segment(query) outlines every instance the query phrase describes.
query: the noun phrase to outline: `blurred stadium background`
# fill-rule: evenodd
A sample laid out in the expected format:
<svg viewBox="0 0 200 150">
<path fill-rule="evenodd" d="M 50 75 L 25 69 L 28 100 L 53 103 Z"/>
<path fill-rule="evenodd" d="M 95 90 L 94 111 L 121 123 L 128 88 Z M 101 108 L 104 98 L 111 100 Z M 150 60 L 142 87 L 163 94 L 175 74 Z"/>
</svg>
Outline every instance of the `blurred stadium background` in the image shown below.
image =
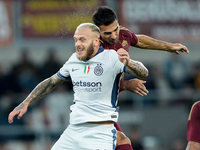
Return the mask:
<svg viewBox="0 0 200 150">
<path fill-rule="evenodd" d="M 67 0 L 63 1 L 53 0 L 44 0 L 40 1 L 36 0 L 23 1 L 17 0 L 0 0 L 0 150 L 48 150 L 59 137 L 68 124 L 69 107 L 72 102 L 72 98 L 73 94 L 70 83 L 61 86 L 46 97 L 31 106 L 25 116 L 20 120 L 15 119 L 13 124 L 8 123 L 7 118 L 10 111 L 19 104 L 38 83 L 56 72 L 74 51 L 74 42 L 72 36 L 77 25 L 83 22 L 92 22 L 92 14 L 98 5 L 108 5 L 117 12 L 120 25 L 127 27 L 136 34 L 145 34 L 158 39 L 176 43 L 177 42 L 186 45 L 190 51 L 190 55 L 184 54 L 176 55 L 165 52 L 152 50 L 145 50 L 134 48 L 130 48 L 130 54 L 131 58 L 141 61 L 147 66 L 150 72 L 148 77 L 143 80 L 147 81 L 146 86 L 150 92 L 147 96 L 141 97 L 135 94 L 125 91 L 120 93 L 119 100 L 120 112 L 119 123 L 123 131 L 131 140 L 135 150 L 142 150 L 141 147 L 146 150 L 181 150 L 185 149 L 186 143 L 186 132 L 187 120 L 190 108 L 192 104 L 200 99 L 200 54 L 199 50 L 200 44 L 200 1 L 196 0 L 106 0 Z M 130 79 L 134 77 L 126 75 L 126 79 Z"/>
</svg>

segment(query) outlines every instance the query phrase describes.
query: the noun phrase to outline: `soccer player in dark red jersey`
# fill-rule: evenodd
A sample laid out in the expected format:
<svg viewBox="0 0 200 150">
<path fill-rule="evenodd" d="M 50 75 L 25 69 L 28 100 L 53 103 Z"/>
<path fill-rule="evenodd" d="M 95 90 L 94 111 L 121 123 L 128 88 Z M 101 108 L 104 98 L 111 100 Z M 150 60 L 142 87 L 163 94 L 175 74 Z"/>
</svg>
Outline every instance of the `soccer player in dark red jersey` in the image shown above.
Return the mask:
<svg viewBox="0 0 200 150">
<path fill-rule="evenodd" d="M 154 39 L 148 36 L 144 35 L 137 35 L 132 32 L 126 28 L 124 27 L 119 26 L 117 16 L 115 12 L 110 8 L 106 6 L 99 6 L 93 15 L 93 20 L 94 24 L 100 27 L 101 37 L 101 45 L 106 49 L 115 49 L 116 51 L 120 48 L 124 48 L 125 50 L 129 51 L 129 47 L 132 46 L 144 49 L 162 50 L 165 51 L 175 53 L 184 52 L 189 53 L 189 51 L 186 46 L 183 45 L 178 43 L 174 44 Z M 125 81 L 121 82 L 120 86 L 120 90 L 128 90 L 142 96 L 147 95 L 148 92 L 144 85 L 145 81 L 141 82 L 142 80 L 128 80 L 130 81 Z M 134 83 L 137 82 L 137 84 Z"/>
<path fill-rule="evenodd" d="M 186 46 L 182 45 L 183 44 L 175 43 L 175 44 L 162 41 L 152 38 L 148 36 L 139 34 L 137 35 L 132 32 L 126 28 L 124 27 L 119 26 L 118 19 L 116 13 L 110 8 L 106 6 L 101 6 L 96 9 L 96 10 L 93 15 L 93 21 L 95 25 L 96 25 L 100 28 L 101 40 L 101 45 L 106 49 L 113 49 L 117 51 L 119 48 L 123 48 L 127 51 L 129 51 L 129 47 L 132 46 L 144 49 L 162 50 L 165 51 L 175 53 L 184 52 L 188 54 L 190 52 L 189 51 Z M 121 80 L 120 87 L 120 91 L 124 90 L 128 90 L 142 96 L 147 95 L 148 91 L 144 85 L 145 81 L 137 79 L 131 79 L 133 80 L 125 81 Z M 116 150 L 132 150 L 131 143 L 130 145 L 130 140 L 123 134 L 121 129 L 118 123 L 115 123 L 115 128 L 119 131 L 117 135 L 118 136 L 117 141 L 117 146 Z"/>
<path fill-rule="evenodd" d="M 197 101 L 199 102 L 194 103 L 192 107 L 191 108 L 190 113 L 188 118 L 187 131 L 187 139 L 188 143 L 186 149 L 187 150 L 200 150 L 200 101 Z"/>
</svg>

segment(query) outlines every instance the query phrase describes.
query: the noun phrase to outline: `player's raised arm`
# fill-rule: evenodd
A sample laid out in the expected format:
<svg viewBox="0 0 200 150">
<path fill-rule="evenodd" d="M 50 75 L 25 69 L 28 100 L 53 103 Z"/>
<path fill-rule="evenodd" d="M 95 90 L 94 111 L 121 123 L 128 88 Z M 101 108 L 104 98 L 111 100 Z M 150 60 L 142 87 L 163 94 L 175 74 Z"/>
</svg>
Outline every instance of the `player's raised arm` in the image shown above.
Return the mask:
<svg viewBox="0 0 200 150">
<path fill-rule="evenodd" d="M 127 73 L 128 73 L 140 78 L 143 78 L 148 76 L 148 70 L 141 62 L 133 60 L 131 60 L 127 51 L 122 48 L 120 48 L 117 52 L 119 59 L 123 64 L 127 66 Z"/>
<path fill-rule="evenodd" d="M 136 47 L 146 49 L 161 50 L 173 53 L 179 54 L 179 52 L 181 52 L 189 54 L 189 51 L 186 46 L 183 45 L 179 43 L 170 43 L 163 41 L 155 39 L 145 35 L 139 34 L 141 35 L 136 35 L 138 39 L 138 43 L 134 46 Z"/>
<path fill-rule="evenodd" d="M 13 123 L 13 120 L 16 115 L 18 115 L 18 117 L 16 118 L 20 119 L 27 111 L 29 105 L 33 103 L 42 98 L 48 94 L 56 87 L 65 81 L 58 77 L 57 74 L 55 74 L 49 78 L 46 79 L 38 84 L 34 89 L 27 97 L 26 99 L 15 108 L 14 109 L 9 115 L 8 118 L 9 123 Z"/>
</svg>

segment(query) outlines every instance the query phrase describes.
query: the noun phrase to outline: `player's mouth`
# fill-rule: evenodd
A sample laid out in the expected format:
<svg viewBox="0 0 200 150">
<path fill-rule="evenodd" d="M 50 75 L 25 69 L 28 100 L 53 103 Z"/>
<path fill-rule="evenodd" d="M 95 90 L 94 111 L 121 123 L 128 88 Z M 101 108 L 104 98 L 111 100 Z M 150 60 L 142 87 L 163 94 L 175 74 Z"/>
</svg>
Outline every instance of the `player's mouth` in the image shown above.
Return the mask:
<svg viewBox="0 0 200 150">
<path fill-rule="evenodd" d="M 77 47 L 76 50 L 78 53 L 82 53 L 84 50 L 84 48 Z"/>
<path fill-rule="evenodd" d="M 83 51 L 83 49 L 77 49 L 78 53 L 79 52 Z"/>
<path fill-rule="evenodd" d="M 109 40 L 109 43 L 112 44 L 116 44 L 117 42 L 117 40 L 116 39 L 113 39 Z"/>
<path fill-rule="evenodd" d="M 109 40 L 109 43 L 113 45 L 114 44 L 118 43 L 119 39 L 118 37 L 114 38 L 110 38 Z"/>
</svg>

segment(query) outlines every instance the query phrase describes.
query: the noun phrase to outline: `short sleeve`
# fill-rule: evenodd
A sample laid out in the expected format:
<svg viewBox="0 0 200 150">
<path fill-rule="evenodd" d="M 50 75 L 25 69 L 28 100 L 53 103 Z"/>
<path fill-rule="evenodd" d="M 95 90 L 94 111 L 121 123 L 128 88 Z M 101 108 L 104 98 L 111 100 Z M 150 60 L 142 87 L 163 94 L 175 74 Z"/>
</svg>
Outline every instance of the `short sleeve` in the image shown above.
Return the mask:
<svg viewBox="0 0 200 150">
<path fill-rule="evenodd" d="M 133 32 L 129 31 L 129 33 L 131 37 L 131 46 L 133 46 L 137 44 L 138 42 L 138 38 L 137 37 Z"/>
<path fill-rule="evenodd" d="M 62 79 L 69 79 L 70 75 L 69 71 L 68 70 L 68 66 L 67 68 L 68 64 L 67 66 L 68 62 L 66 62 L 60 69 L 57 73 L 58 77 L 60 77 Z"/>
<path fill-rule="evenodd" d="M 199 130 L 200 124 L 200 101 L 197 102 L 192 106 L 188 120 L 187 131 L 187 141 L 192 141 L 200 143 L 200 128 Z"/>
</svg>

